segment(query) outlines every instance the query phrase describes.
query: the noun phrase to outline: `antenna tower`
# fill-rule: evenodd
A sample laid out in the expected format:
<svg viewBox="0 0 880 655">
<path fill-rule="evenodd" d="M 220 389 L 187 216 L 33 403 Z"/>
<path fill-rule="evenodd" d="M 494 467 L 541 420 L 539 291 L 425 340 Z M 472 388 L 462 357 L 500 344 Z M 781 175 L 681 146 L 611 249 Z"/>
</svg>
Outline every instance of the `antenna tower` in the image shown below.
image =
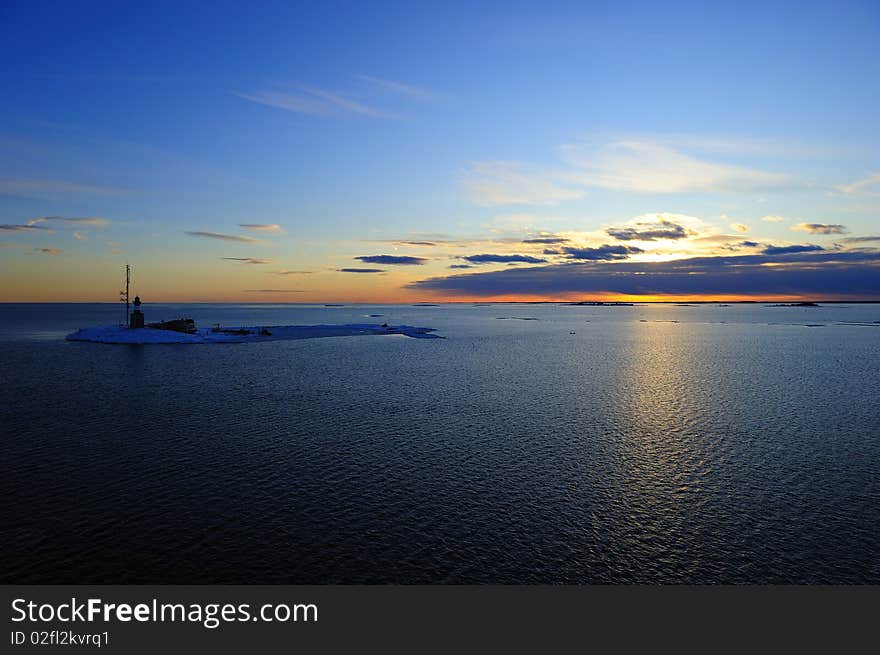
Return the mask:
<svg viewBox="0 0 880 655">
<path fill-rule="evenodd" d="M 130 277 L 130 266 L 126 263 L 125 270 L 125 289 L 120 292 L 120 300 L 125 302 L 125 325 L 129 326 L 129 299 Z"/>
</svg>

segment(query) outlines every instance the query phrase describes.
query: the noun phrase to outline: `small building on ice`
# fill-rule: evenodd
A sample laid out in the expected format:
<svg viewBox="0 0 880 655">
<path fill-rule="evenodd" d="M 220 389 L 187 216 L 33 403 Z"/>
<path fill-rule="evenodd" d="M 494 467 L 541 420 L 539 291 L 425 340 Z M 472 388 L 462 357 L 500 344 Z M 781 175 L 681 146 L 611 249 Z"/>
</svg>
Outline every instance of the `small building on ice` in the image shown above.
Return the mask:
<svg viewBox="0 0 880 655">
<path fill-rule="evenodd" d="M 145 324 L 144 321 L 144 315 L 140 308 L 142 303 L 138 295 L 136 296 L 133 303 L 134 309 L 130 316 L 129 328 L 143 328 Z"/>
</svg>

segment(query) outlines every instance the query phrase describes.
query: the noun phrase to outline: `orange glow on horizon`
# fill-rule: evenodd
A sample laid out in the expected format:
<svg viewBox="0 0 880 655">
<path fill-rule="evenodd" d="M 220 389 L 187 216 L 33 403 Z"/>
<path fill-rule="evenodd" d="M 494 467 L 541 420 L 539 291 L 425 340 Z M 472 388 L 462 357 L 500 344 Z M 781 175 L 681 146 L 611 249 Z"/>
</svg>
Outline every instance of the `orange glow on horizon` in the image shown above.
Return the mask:
<svg viewBox="0 0 880 655">
<path fill-rule="evenodd" d="M 805 292 L 781 294 L 626 294 L 610 291 L 601 292 L 525 293 L 503 293 L 491 295 L 475 295 L 405 287 L 411 281 L 397 271 L 375 276 L 316 270 L 313 274 L 288 278 L 267 276 L 251 268 L 229 267 L 203 271 L 181 267 L 159 267 L 152 264 L 136 268 L 131 294 L 139 294 L 145 303 L 206 303 L 321 304 L 325 303 L 368 304 L 531 302 L 719 302 L 789 302 L 813 300 L 880 301 L 880 296 L 872 298 L 845 293 L 820 295 Z M 59 266 L 54 270 L 48 266 L 28 273 L 17 270 L 0 290 L 0 302 L 84 302 L 113 303 L 117 301 L 120 282 L 115 266 L 111 269 L 104 264 L 67 269 L 58 262 L 49 262 Z"/>
<path fill-rule="evenodd" d="M 880 300 L 844 294 L 827 295 L 794 294 L 776 295 L 721 294 L 705 295 L 646 294 L 642 295 L 623 294 L 610 292 L 588 294 L 584 293 L 558 294 L 551 297 L 525 294 L 513 294 L 478 297 L 479 296 L 445 296 L 438 299 L 434 297 L 433 302 L 481 303 L 496 302 L 637 302 L 680 303 L 688 302 L 699 303 L 726 302 L 791 302 L 815 300 L 864 301 Z"/>
<path fill-rule="evenodd" d="M 406 290 L 398 295 L 389 295 L 385 289 L 374 294 L 366 293 L 316 296 L 310 293 L 244 294 L 237 292 L 212 294 L 166 293 L 142 294 L 146 305 L 164 303 L 227 303 L 250 304 L 316 304 L 333 303 L 356 304 L 407 304 L 423 302 L 472 304 L 487 303 L 549 303 L 596 302 L 669 303 L 708 303 L 830 301 L 880 302 L 880 298 L 868 298 L 844 294 L 827 295 L 791 294 L 766 296 L 762 295 L 731 294 L 723 295 L 667 295 L 655 294 L 637 295 L 608 292 L 587 294 L 581 293 L 560 294 L 549 296 L 530 294 L 504 294 L 488 296 L 472 296 L 425 294 Z M 91 294 L 72 294 L 68 297 L 45 294 L 34 294 L 23 297 L 10 297 L 0 298 L 0 302 L 15 303 L 114 303 L 113 294 Z"/>
</svg>

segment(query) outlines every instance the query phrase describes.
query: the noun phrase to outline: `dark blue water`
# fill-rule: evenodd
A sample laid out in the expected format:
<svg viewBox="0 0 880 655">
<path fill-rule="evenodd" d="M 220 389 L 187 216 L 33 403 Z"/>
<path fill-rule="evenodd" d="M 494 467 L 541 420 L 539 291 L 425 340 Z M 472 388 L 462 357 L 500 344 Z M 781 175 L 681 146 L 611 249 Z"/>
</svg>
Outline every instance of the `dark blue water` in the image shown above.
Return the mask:
<svg viewBox="0 0 880 655">
<path fill-rule="evenodd" d="M 455 583 L 880 583 L 880 412 L 880 305 L 830 305 L 817 308 L 772 308 L 761 305 L 602 307 L 523 305 L 421 307 L 244 305 L 145 306 L 148 320 L 188 315 L 202 324 L 293 324 L 383 321 L 440 328 L 444 341 L 378 336 L 230 345 L 115 346 L 64 342 L 63 335 L 79 327 L 119 321 L 119 307 L 110 305 L 0 305 L 0 578 L 3 582 L 324 583 L 336 582 Z"/>
</svg>

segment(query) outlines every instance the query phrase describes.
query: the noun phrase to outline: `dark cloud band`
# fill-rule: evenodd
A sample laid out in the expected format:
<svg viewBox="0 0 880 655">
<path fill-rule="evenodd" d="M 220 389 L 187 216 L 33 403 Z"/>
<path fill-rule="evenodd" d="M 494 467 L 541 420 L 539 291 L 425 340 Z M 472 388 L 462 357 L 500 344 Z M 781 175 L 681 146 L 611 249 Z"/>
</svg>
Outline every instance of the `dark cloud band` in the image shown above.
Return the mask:
<svg viewBox="0 0 880 655">
<path fill-rule="evenodd" d="M 633 227 L 613 227 L 606 230 L 607 234 L 615 239 L 623 241 L 637 240 L 646 241 L 653 241 L 663 239 L 668 239 L 675 240 L 685 238 L 691 234 L 684 226 L 667 220 L 662 220 L 656 223 L 641 223 Z"/>
<path fill-rule="evenodd" d="M 663 262 L 575 262 L 537 267 L 462 274 L 428 279 L 412 283 L 409 288 L 476 297 L 519 294 L 552 296 L 579 292 L 588 293 L 606 292 L 636 295 L 767 295 L 860 296 L 868 299 L 880 296 L 880 250 L 855 252 L 800 252 L 781 255 L 750 255 L 695 258 Z"/>
<path fill-rule="evenodd" d="M 474 264 L 493 263 L 546 263 L 546 259 L 537 258 L 532 256 L 515 254 L 510 255 L 488 254 L 478 254 L 464 257 L 465 260 Z"/>
<path fill-rule="evenodd" d="M 563 237 L 539 237 L 537 238 L 524 239 L 521 243 L 530 244 L 556 244 L 565 243 L 571 240 Z"/>
<path fill-rule="evenodd" d="M 568 258 L 573 259 L 587 261 L 607 261 L 625 259 L 632 255 L 644 252 L 643 250 L 635 246 L 613 245 L 604 245 L 599 247 L 589 248 L 564 247 L 562 251 Z"/>
<path fill-rule="evenodd" d="M 781 255 L 822 251 L 825 249 L 822 246 L 810 244 L 804 245 L 778 246 L 768 246 L 763 249 L 763 254 L 768 255 Z"/>
<path fill-rule="evenodd" d="M 361 256 L 354 258 L 366 263 L 386 265 L 422 265 L 428 260 L 420 257 L 408 256 L 378 255 L 372 256 Z"/>
<path fill-rule="evenodd" d="M 790 227 L 793 230 L 800 231 L 820 235 L 831 235 L 844 234 L 848 231 L 845 226 L 840 224 L 803 223 L 802 223 Z"/>
<path fill-rule="evenodd" d="M 221 233 L 202 231 L 189 231 L 185 233 L 189 235 L 189 236 L 239 242 L 250 243 L 259 243 L 261 240 L 250 237 L 239 235 L 232 235 Z"/>
</svg>

